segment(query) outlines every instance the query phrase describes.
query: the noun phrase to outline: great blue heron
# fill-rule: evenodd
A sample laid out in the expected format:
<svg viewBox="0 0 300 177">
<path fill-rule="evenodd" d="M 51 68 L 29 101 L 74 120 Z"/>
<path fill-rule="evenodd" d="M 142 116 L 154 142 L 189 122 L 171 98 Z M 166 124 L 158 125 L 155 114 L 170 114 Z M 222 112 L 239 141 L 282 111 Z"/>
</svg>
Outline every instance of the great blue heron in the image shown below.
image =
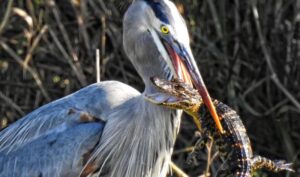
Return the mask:
<svg viewBox="0 0 300 177">
<path fill-rule="evenodd" d="M 129 86 L 116 81 L 106 81 L 88 86 L 72 94 L 43 106 L 29 114 L 0 132 L 0 177 L 44 177 L 103 176 L 126 177 L 159 176 L 166 176 L 174 143 L 180 122 L 181 112 L 172 110 L 152 104 L 144 99 L 144 94 L 152 94 L 157 91 L 150 81 L 150 76 L 157 76 L 167 79 L 177 77 L 196 87 L 213 115 L 217 118 L 209 96 L 193 57 L 189 44 L 189 37 L 186 25 L 173 3 L 168 0 L 135 0 L 131 5 L 125 15 L 124 20 L 123 42 L 125 51 L 134 66 L 145 83 L 145 91 L 141 93 Z"/>
</svg>

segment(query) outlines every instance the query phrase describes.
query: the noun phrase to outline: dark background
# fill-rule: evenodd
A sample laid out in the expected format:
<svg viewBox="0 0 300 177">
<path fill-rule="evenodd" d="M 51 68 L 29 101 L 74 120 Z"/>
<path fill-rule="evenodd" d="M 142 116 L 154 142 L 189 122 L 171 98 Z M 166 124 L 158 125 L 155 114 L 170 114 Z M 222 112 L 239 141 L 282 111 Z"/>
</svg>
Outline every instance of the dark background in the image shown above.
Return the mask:
<svg viewBox="0 0 300 177">
<path fill-rule="evenodd" d="M 220 100 L 234 108 L 240 115 L 247 128 L 255 153 L 275 159 L 284 159 L 294 163 L 294 169 L 298 172 L 291 174 L 283 173 L 275 174 L 259 170 L 254 176 L 299 176 L 300 114 L 300 0 L 179 0 L 175 2 L 186 20 L 190 32 L 192 49 L 211 96 Z M 101 80 L 119 80 L 143 91 L 143 83 L 122 50 L 122 17 L 130 2 L 119 0 L 66 0 L 62 1 L 44 0 L 17 0 L 12 1 L 2 0 L 0 4 L 0 127 L 4 128 L 26 114 L 44 104 L 68 94 L 96 81 L 95 62 L 95 51 L 98 47 L 101 52 Z M 191 176 L 196 176 L 203 173 L 206 163 L 206 156 L 195 166 L 185 164 L 191 146 L 195 143 L 195 128 L 190 118 L 184 118 L 172 160 Z"/>
</svg>

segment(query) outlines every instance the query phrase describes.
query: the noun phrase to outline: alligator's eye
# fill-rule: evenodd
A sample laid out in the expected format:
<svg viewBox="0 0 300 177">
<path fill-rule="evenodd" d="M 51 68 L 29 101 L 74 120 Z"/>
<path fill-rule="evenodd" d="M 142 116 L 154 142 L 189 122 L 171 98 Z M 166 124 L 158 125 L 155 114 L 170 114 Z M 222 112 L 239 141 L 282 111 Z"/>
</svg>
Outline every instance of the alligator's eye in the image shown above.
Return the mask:
<svg viewBox="0 0 300 177">
<path fill-rule="evenodd" d="M 164 34 L 169 34 L 169 32 L 170 32 L 168 27 L 164 25 L 162 25 L 161 28 L 161 32 Z"/>
</svg>

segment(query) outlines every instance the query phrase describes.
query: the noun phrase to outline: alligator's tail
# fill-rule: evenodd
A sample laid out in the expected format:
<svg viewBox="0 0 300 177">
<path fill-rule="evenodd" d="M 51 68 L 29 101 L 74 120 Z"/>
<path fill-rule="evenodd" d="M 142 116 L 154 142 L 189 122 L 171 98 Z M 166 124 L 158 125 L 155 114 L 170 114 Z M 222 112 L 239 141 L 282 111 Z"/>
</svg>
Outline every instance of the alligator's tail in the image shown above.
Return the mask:
<svg viewBox="0 0 300 177">
<path fill-rule="evenodd" d="M 292 168 L 293 163 L 286 163 L 286 161 L 282 160 L 274 160 L 274 161 L 264 157 L 260 156 L 254 156 L 254 158 L 252 160 L 252 171 L 254 171 L 258 169 L 264 168 L 271 171 L 275 172 L 284 171 L 289 171 L 294 172 L 294 170 Z"/>
</svg>

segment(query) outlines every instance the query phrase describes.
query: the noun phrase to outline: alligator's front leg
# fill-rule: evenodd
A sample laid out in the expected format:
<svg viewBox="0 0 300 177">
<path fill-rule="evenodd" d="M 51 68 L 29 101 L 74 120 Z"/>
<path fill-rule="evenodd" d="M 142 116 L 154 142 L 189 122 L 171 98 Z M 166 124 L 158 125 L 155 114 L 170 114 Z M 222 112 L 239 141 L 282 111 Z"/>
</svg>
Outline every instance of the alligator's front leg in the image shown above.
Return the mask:
<svg viewBox="0 0 300 177">
<path fill-rule="evenodd" d="M 196 164 L 197 160 L 195 159 L 199 159 L 201 158 L 200 156 L 200 152 L 204 150 L 207 144 L 211 141 L 211 136 L 210 138 L 207 134 L 201 133 L 200 137 L 199 138 L 196 142 L 194 146 L 193 151 L 188 155 L 187 162 L 189 164 Z"/>
</svg>

